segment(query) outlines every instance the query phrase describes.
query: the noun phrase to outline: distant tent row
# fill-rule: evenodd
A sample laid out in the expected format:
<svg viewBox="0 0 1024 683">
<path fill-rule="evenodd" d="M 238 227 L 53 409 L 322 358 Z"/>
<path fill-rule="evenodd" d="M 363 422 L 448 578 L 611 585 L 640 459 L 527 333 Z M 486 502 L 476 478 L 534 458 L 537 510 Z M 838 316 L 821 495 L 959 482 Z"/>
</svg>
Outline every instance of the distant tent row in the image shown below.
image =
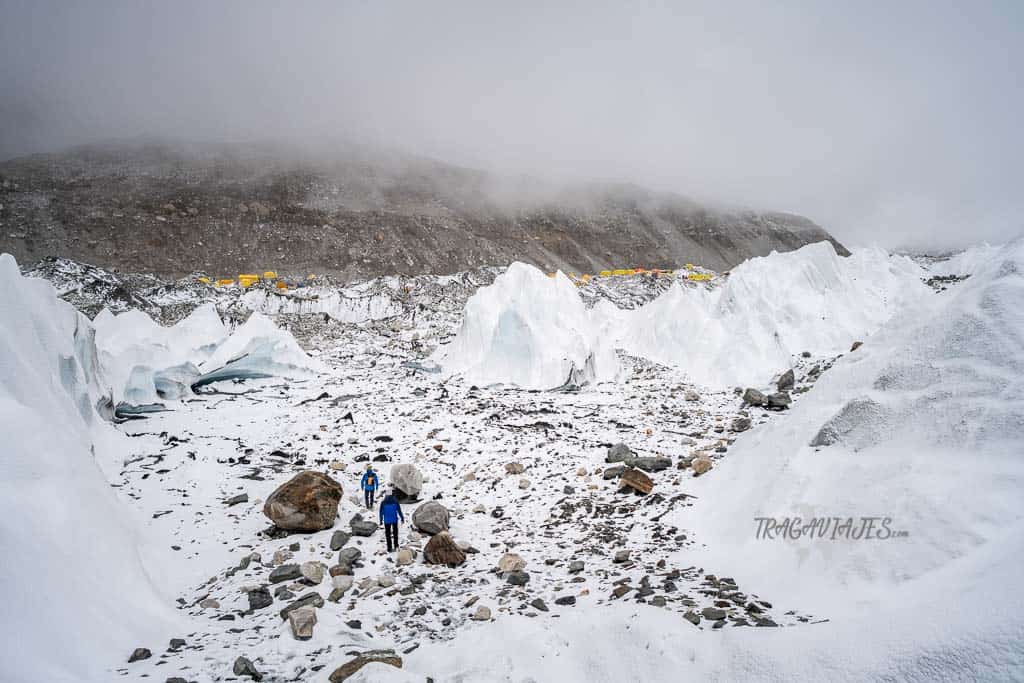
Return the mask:
<svg viewBox="0 0 1024 683">
<path fill-rule="evenodd" d="M 216 287 L 231 287 L 237 285 L 244 289 L 252 286 L 260 282 L 273 283 L 276 288 L 280 290 L 306 286 L 306 282 L 301 281 L 293 282 L 279 277 L 276 271 L 266 271 L 261 274 L 239 274 L 236 279 L 229 278 L 213 280 L 205 276 L 197 278 L 198 282 Z M 316 275 L 308 275 L 307 281 L 316 280 Z"/>
<path fill-rule="evenodd" d="M 568 273 L 568 277 L 579 286 L 590 281 L 594 277 L 615 277 L 639 275 L 651 275 L 656 277 L 665 276 L 674 276 L 676 271 L 668 269 L 655 269 L 633 268 L 631 269 L 622 269 L 602 270 L 595 276 L 588 274 L 578 276 L 574 273 Z M 700 267 L 692 264 L 686 264 L 684 268 L 688 271 L 686 278 L 692 281 L 709 281 L 713 279 L 713 274 L 696 270 Z M 556 273 L 550 272 L 549 277 L 555 277 Z"/>
</svg>

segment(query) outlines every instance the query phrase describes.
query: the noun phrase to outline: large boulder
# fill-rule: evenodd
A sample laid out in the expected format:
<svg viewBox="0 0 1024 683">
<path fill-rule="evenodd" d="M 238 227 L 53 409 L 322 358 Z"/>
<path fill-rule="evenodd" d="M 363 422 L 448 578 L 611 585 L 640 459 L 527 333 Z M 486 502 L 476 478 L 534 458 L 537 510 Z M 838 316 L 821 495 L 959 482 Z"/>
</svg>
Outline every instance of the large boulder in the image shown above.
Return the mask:
<svg viewBox="0 0 1024 683">
<path fill-rule="evenodd" d="M 411 464 L 397 464 L 391 468 L 389 477 L 391 484 L 403 494 L 400 498 L 411 499 L 416 499 L 422 490 L 424 479 L 422 474 L 418 468 Z"/>
<path fill-rule="evenodd" d="M 424 558 L 428 564 L 445 565 L 452 567 L 461 566 L 466 560 L 466 553 L 460 549 L 449 533 L 443 531 L 433 536 L 424 548 Z"/>
<path fill-rule="evenodd" d="M 516 553 L 506 553 L 498 560 L 498 570 L 504 573 L 523 570 L 526 566 L 526 560 Z"/>
<path fill-rule="evenodd" d="M 794 387 L 795 379 L 794 371 L 791 369 L 786 370 L 777 381 L 777 388 L 779 392 L 790 390 Z"/>
<path fill-rule="evenodd" d="M 412 523 L 415 528 L 427 534 L 434 535 L 449 530 L 449 525 L 450 513 L 442 504 L 436 501 L 429 501 L 416 508 L 412 517 Z"/>
<path fill-rule="evenodd" d="M 336 519 L 338 506 L 343 494 L 341 485 L 326 475 L 313 471 L 303 471 L 276 489 L 266 500 L 263 512 L 278 528 L 289 531 L 312 532 L 330 528 Z"/>
<path fill-rule="evenodd" d="M 748 388 L 743 392 L 742 399 L 745 404 L 753 406 L 760 406 L 764 405 L 767 399 L 765 395 L 757 389 L 752 388 Z"/>
</svg>

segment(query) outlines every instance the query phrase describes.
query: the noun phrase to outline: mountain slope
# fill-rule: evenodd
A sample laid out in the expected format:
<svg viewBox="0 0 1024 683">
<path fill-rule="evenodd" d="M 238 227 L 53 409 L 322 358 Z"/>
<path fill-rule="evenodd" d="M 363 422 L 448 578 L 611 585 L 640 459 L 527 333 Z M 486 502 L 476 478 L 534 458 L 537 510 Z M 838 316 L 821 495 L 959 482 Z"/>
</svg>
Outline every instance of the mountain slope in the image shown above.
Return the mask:
<svg viewBox="0 0 1024 683">
<path fill-rule="evenodd" d="M 525 179 L 500 179 L 479 171 L 352 145 L 313 150 L 275 144 L 193 144 L 149 142 L 84 147 L 57 154 L 35 155 L 0 163 L 0 248 L 28 264 L 47 256 L 64 256 L 104 266 L 178 277 L 200 269 L 215 276 L 267 269 L 298 276 L 313 272 L 351 278 L 396 273 L 446 273 L 521 260 L 548 270 L 559 268 L 578 273 L 628 267 L 671 267 L 690 262 L 723 271 L 751 257 L 791 249 L 828 238 L 844 256 L 847 251 L 811 220 L 788 214 L 714 210 L 674 195 L 656 194 L 631 185 L 589 185 L 558 189 Z"/>
</svg>

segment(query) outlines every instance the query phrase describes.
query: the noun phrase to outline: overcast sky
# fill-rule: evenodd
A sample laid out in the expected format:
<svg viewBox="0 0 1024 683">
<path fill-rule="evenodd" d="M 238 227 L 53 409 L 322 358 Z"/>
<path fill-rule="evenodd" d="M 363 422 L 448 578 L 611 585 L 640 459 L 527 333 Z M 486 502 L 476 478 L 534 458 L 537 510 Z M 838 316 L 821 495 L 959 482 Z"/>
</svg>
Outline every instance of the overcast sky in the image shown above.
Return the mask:
<svg viewBox="0 0 1024 683">
<path fill-rule="evenodd" d="M 562 179 L 611 179 L 631 181 L 701 199 L 806 214 L 852 245 L 939 246 L 984 240 L 999 241 L 1024 232 L 1024 115 L 1024 2 L 646 2 L 356 2 L 301 2 L 0 0 L 0 159 L 104 138 L 154 135 L 220 140 L 327 135 L 379 143 L 471 166 Z"/>
</svg>

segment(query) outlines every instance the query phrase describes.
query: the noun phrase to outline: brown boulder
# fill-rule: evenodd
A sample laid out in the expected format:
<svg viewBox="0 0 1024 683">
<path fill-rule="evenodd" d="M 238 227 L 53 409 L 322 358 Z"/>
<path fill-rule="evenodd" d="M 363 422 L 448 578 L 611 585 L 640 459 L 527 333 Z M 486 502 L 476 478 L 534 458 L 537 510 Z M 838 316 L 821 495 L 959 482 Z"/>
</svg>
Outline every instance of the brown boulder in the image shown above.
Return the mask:
<svg viewBox="0 0 1024 683">
<path fill-rule="evenodd" d="M 403 660 L 392 650 L 373 650 L 362 653 L 335 670 L 329 677 L 330 683 L 341 683 L 351 677 L 367 664 L 374 663 L 380 663 L 402 668 Z"/>
<path fill-rule="evenodd" d="M 626 470 L 621 476 L 619 482 L 620 489 L 626 487 L 630 488 L 644 495 L 651 493 L 653 489 L 653 480 L 643 472 L 635 468 Z"/>
<path fill-rule="evenodd" d="M 263 509 L 264 514 L 279 528 L 289 531 L 314 532 L 332 527 L 337 515 L 337 509 L 343 493 L 342 486 L 326 475 L 312 471 L 303 471 L 276 489 L 267 499 Z"/>
<path fill-rule="evenodd" d="M 424 556 L 427 564 L 444 565 L 455 567 L 461 565 L 466 561 L 466 553 L 459 548 L 449 533 L 442 532 L 433 536 L 424 547 Z"/>
</svg>

